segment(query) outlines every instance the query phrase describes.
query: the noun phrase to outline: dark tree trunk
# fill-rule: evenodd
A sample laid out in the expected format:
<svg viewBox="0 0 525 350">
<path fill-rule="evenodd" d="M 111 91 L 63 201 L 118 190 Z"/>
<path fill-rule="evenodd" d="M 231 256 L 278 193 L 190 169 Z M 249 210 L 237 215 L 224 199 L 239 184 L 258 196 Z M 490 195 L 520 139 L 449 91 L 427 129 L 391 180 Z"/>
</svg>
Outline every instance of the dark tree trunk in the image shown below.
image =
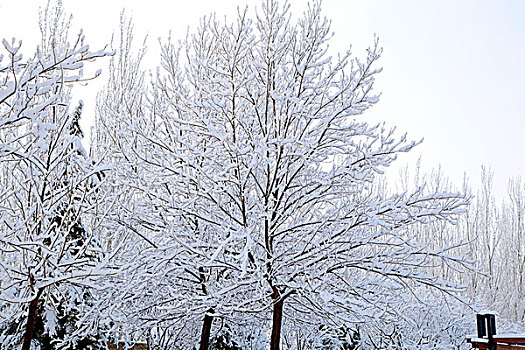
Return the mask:
<svg viewBox="0 0 525 350">
<path fill-rule="evenodd" d="M 201 335 L 200 346 L 199 350 L 208 350 L 209 346 L 210 337 L 213 318 L 213 316 L 209 315 L 215 311 L 213 309 L 209 309 L 207 313 L 206 313 L 204 317 Z"/>
<path fill-rule="evenodd" d="M 283 305 L 284 301 L 281 297 L 279 292 L 276 287 L 273 287 L 273 293 L 272 298 L 274 299 L 273 310 L 273 320 L 271 337 L 270 342 L 270 350 L 280 350 L 280 337 L 281 333 L 282 317 Z"/>
<path fill-rule="evenodd" d="M 33 338 L 34 327 L 36 319 L 38 303 L 43 290 L 44 289 L 39 289 L 34 299 L 30 302 L 25 332 L 23 340 L 22 350 L 30 350 L 32 338 Z"/>
</svg>

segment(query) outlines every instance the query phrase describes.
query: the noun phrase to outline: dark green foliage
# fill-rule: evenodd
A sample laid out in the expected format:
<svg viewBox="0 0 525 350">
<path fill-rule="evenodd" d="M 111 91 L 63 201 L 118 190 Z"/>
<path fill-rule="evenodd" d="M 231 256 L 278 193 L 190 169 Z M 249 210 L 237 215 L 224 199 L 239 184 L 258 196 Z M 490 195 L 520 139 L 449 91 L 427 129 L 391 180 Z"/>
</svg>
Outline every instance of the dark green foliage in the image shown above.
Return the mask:
<svg viewBox="0 0 525 350">
<path fill-rule="evenodd" d="M 340 328 L 327 332 L 325 337 L 321 341 L 322 346 L 317 346 L 316 349 L 321 350 L 356 350 L 361 349 L 360 345 L 361 341 L 361 337 L 359 328 L 344 327 L 340 327 Z M 323 331 L 323 327 L 322 325 L 320 331 Z"/>
<path fill-rule="evenodd" d="M 229 327 L 225 326 L 221 332 L 212 339 L 209 349 L 212 350 L 242 350 L 232 338 L 231 332 Z"/>
<path fill-rule="evenodd" d="M 35 325 L 35 334 L 34 338 L 40 345 L 40 350 L 53 350 L 57 349 L 56 344 L 57 339 L 64 339 L 64 337 L 72 332 L 76 322 L 78 319 L 78 312 L 74 310 L 70 310 L 69 312 L 65 312 L 63 307 L 59 307 L 57 318 L 56 334 L 52 337 L 50 335 L 46 330 L 44 326 L 43 313 L 43 308 L 39 306 L 39 311 L 37 317 L 37 321 Z M 103 348 L 99 345 L 97 345 L 97 338 L 90 336 L 85 336 L 77 342 L 76 346 L 69 346 L 61 349 L 66 350 L 93 350 Z"/>
<path fill-rule="evenodd" d="M 79 123 L 80 120 L 83 107 L 83 102 L 79 100 L 79 104 L 74 113 L 73 112 L 72 120 L 69 126 L 69 130 L 71 135 L 74 135 L 83 138 L 84 135 Z"/>
<path fill-rule="evenodd" d="M 33 342 L 39 345 L 40 350 L 93 350 L 104 349 L 99 340 L 95 337 L 89 335 L 79 339 L 75 345 L 68 346 L 59 348 L 58 342 L 64 339 L 67 335 L 72 333 L 79 316 L 77 310 L 66 310 L 63 302 L 58 305 L 57 312 L 55 334 L 51 335 L 45 327 L 46 321 L 44 316 L 45 312 L 43 304 L 41 302 L 38 308 L 34 329 Z M 6 326 L 8 330 L 5 334 L 11 334 L 15 336 L 11 340 L 13 348 L 21 347 L 26 319 L 25 314 L 23 318 L 9 322 Z"/>
</svg>

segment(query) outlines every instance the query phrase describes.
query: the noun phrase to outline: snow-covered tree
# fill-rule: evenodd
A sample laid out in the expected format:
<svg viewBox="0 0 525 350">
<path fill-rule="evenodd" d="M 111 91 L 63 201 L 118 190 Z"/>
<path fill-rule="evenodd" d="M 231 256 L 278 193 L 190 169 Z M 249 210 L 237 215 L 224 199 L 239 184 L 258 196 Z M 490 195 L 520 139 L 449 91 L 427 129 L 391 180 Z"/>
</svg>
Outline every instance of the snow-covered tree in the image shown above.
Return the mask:
<svg viewBox="0 0 525 350">
<path fill-rule="evenodd" d="M 202 320 L 200 348 L 207 348 L 213 320 L 254 320 L 271 331 L 270 349 L 279 349 L 283 317 L 291 322 L 304 318 L 328 328 L 395 315 L 396 306 L 403 302 L 404 291 L 422 283 L 452 294 L 459 288 L 431 271 L 443 262 L 462 266 L 468 262 L 451 254 L 456 244 L 431 247 L 408 230 L 417 223 L 426 224 L 438 221 L 453 221 L 468 203 L 464 194 L 440 192 L 421 186 L 410 192 L 386 196 L 373 190 L 372 182 L 395 160 L 398 153 L 410 151 L 418 143 L 406 141 L 406 136 L 396 137 L 394 129 L 368 124 L 361 114 L 379 100 L 372 87 L 380 68 L 376 65 L 382 51 L 376 39 L 363 59 L 353 57 L 349 51 L 335 58 L 328 55 L 328 42 L 331 36 L 329 21 L 322 16 L 319 3 L 313 3 L 296 24 L 291 21 L 288 5 L 267 0 L 252 19 L 247 11 L 240 11 L 232 24 L 219 22 L 214 16 L 203 19 L 199 28 L 179 47 L 168 42 L 162 49 L 162 66 L 145 105 L 122 104 L 112 120 L 120 126 L 113 144 L 126 143 L 115 151 L 126 161 L 134 175 L 125 180 L 134 194 L 132 221 L 127 228 L 150 241 L 147 258 L 139 260 L 150 278 L 146 286 L 136 281 L 126 291 L 128 299 L 141 297 L 144 312 L 151 312 L 150 324 L 171 320 Z M 266 310 L 272 309 L 270 325 Z"/>
<path fill-rule="evenodd" d="M 97 162 L 88 158 L 82 146 L 78 126 L 79 111 L 68 113 L 70 84 L 84 80 L 82 72 L 83 63 L 110 54 L 104 51 L 92 52 L 85 43 L 81 32 L 72 43 L 66 41 L 68 24 L 62 17 L 61 3 L 54 6 L 48 5 L 45 14 L 52 9 L 58 17 L 41 18 L 41 29 L 44 39 L 33 57 L 24 60 L 20 52 L 21 42 L 3 40 L 5 55 L 1 61 L 0 80 L 0 164 L 2 175 L 0 218 L 0 308 L 2 324 L 1 343 L 6 349 L 23 342 L 23 349 L 30 349 L 38 309 L 42 309 L 45 331 L 52 335 L 57 331 L 57 317 L 84 303 L 85 291 L 100 276 L 105 275 L 105 260 L 97 244 L 97 220 L 92 218 L 99 215 L 103 195 L 99 190 L 100 173 L 103 169 Z M 71 332 L 63 340 L 62 346 L 74 345 L 83 336 Z M 4 321 L 23 320 L 14 334 Z"/>
<path fill-rule="evenodd" d="M 476 268 L 466 273 L 459 273 L 445 263 L 434 268 L 432 272 L 469 286 L 461 295 L 471 306 L 473 310 L 492 310 L 499 316 L 498 323 L 505 329 L 520 333 L 520 322 L 522 327 L 525 310 L 523 300 L 525 300 L 522 286 L 523 276 L 522 270 L 523 262 L 523 225 L 525 188 L 519 176 L 509 178 L 506 194 L 498 205 L 494 191 L 493 177 L 494 171 L 486 167 L 481 167 L 481 184 L 465 214 L 461 215 L 457 226 L 444 222 L 436 222 L 426 225 L 418 225 L 411 229 L 420 241 L 430 242 L 432 247 L 437 248 L 445 242 L 458 242 L 462 241 L 466 243 L 460 250 L 461 254 L 476 262 Z M 410 176 L 407 171 L 403 171 L 402 189 L 409 189 L 412 178 L 417 186 L 423 182 L 439 191 L 452 191 L 453 185 L 440 168 L 426 174 L 416 169 L 415 176 Z M 465 179 L 462 190 L 466 193 L 473 192 Z M 427 309 L 439 304 L 440 300 L 436 299 L 427 306 Z M 465 311 L 470 311 L 466 304 Z M 431 324 L 425 327 L 431 329 Z M 442 317 L 447 315 L 436 315 Z"/>
<path fill-rule="evenodd" d="M 511 277 L 506 279 L 510 282 L 509 291 L 510 296 L 509 304 L 514 306 L 509 308 L 510 313 L 515 313 L 509 317 L 514 321 L 525 323 L 525 183 L 520 176 L 509 179 L 508 188 L 508 196 L 509 202 L 503 211 L 504 221 L 508 235 L 505 239 L 504 252 L 501 256 L 508 260 L 502 264 L 508 269 L 503 274 Z"/>
<path fill-rule="evenodd" d="M 500 316 L 514 322 L 523 322 L 525 318 L 525 292 L 523 288 L 525 259 L 524 228 L 523 218 L 525 214 L 525 188 L 519 176 L 509 179 L 507 190 L 507 194 L 502 200 L 501 204 L 497 204 L 493 189 L 493 171 L 482 167 L 481 180 L 481 187 L 477 192 L 476 199 L 468 210 L 468 216 L 465 220 L 463 234 L 469 233 L 472 238 L 471 248 L 474 253 L 480 269 L 485 275 L 470 275 L 469 296 L 487 308 L 497 311 Z"/>
</svg>

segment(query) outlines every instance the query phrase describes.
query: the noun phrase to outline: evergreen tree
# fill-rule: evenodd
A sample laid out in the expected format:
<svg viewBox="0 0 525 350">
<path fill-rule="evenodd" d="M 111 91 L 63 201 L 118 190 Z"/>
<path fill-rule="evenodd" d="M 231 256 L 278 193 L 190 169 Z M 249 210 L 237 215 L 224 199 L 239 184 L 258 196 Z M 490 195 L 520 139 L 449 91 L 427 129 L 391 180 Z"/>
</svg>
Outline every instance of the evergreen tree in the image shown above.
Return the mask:
<svg viewBox="0 0 525 350">
<path fill-rule="evenodd" d="M 78 309 L 72 306 L 68 299 L 60 299 L 44 291 L 39 298 L 43 301 L 38 304 L 34 324 L 32 345 L 38 344 L 39 350 L 83 350 L 100 349 L 102 343 L 98 337 L 88 334 L 72 342 L 67 339 L 75 330 L 80 317 Z M 101 248 L 97 241 L 90 239 L 79 215 L 71 210 L 73 202 L 82 200 L 79 192 L 73 190 L 64 198 L 51 222 L 54 232 L 67 232 L 64 246 L 66 251 L 64 257 L 71 258 L 93 260 L 97 260 L 96 256 L 90 253 L 88 248 Z M 80 171 L 78 159 L 86 160 L 87 156 L 80 141 L 83 135 L 79 122 L 82 111 L 83 104 L 81 100 L 73 114 L 68 116 L 69 120 L 68 131 L 65 141 L 69 156 L 59 181 L 51 191 L 66 188 L 74 188 L 76 184 L 70 183 L 74 172 Z M 7 324 L 5 335 L 13 335 L 14 342 L 10 345 L 21 345 L 25 324 L 25 313 L 21 319 L 16 319 Z M 83 301 L 75 300 L 73 305 L 77 306 L 81 303 L 92 304 L 92 294 L 85 287 L 82 293 Z M 42 240 L 45 247 L 51 247 L 53 234 Z M 90 183 L 86 185 L 91 187 L 95 184 Z"/>
</svg>

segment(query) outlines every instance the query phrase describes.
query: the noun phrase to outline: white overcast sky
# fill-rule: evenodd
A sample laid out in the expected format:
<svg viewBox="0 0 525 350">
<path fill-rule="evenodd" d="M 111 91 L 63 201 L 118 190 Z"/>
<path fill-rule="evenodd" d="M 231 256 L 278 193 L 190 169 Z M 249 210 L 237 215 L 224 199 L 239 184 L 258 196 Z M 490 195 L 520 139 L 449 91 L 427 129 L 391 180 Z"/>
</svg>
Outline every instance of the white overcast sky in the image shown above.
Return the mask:
<svg viewBox="0 0 525 350">
<path fill-rule="evenodd" d="M 423 166 L 427 169 L 441 165 L 444 171 L 460 186 L 465 171 L 474 187 L 478 187 L 481 165 L 491 166 L 495 173 L 495 189 L 499 197 L 504 193 L 507 179 L 511 176 L 525 173 L 525 0 L 323 0 L 324 15 L 331 19 L 335 36 L 331 43 L 332 53 L 345 50 L 352 44 L 354 54 L 362 56 L 366 47 L 372 43 L 374 32 L 378 35 L 384 50 L 382 61 L 383 73 L 379 76 L 376 87 L 382 94 L 381 102 L 366 114 L 374 121 L 385 121 L 413 139 L 425 138 L 423 144 L 399 161 L 414 164 L 419 155 L 423 155 Z M 233 18 L 237 5 L 249 4 L 252 9 L 261 1 L 229 0 L 164 1 L 160 0 L 63 0 L 65 9 L 73 14 L 73 33 L 82 28 L 91 47 L 97 50 L 109 42 L 113 31 L 117 30 L 121 9 L 125 7 L 135 20 L 137 45 L 145 35 L 149 35 L 149 53 L 154 66 L 159 37 L 166 38 L 170 29 L 174 38 L 183 39 L 188 27 L 196 27 L 201 16 L 213 12 Z M 22 39 L 27 52 L 31 52 L 39 40 L 38 21 L 38 7 L 45 5 L 45 0 L 0 0 L 0 37 Z M 93 113 L 95 92 L 104 84 L 105 75 L 100 80 L 78 90 L 74 94 L 85 101 L 85 125 L 89 125 Z M 293 15 L 301 13 L 307 4 L 307 0 L 290 0 Z M 93 63 L 94 69 L 106 66 L 106 62 Z"/>
</svg>

